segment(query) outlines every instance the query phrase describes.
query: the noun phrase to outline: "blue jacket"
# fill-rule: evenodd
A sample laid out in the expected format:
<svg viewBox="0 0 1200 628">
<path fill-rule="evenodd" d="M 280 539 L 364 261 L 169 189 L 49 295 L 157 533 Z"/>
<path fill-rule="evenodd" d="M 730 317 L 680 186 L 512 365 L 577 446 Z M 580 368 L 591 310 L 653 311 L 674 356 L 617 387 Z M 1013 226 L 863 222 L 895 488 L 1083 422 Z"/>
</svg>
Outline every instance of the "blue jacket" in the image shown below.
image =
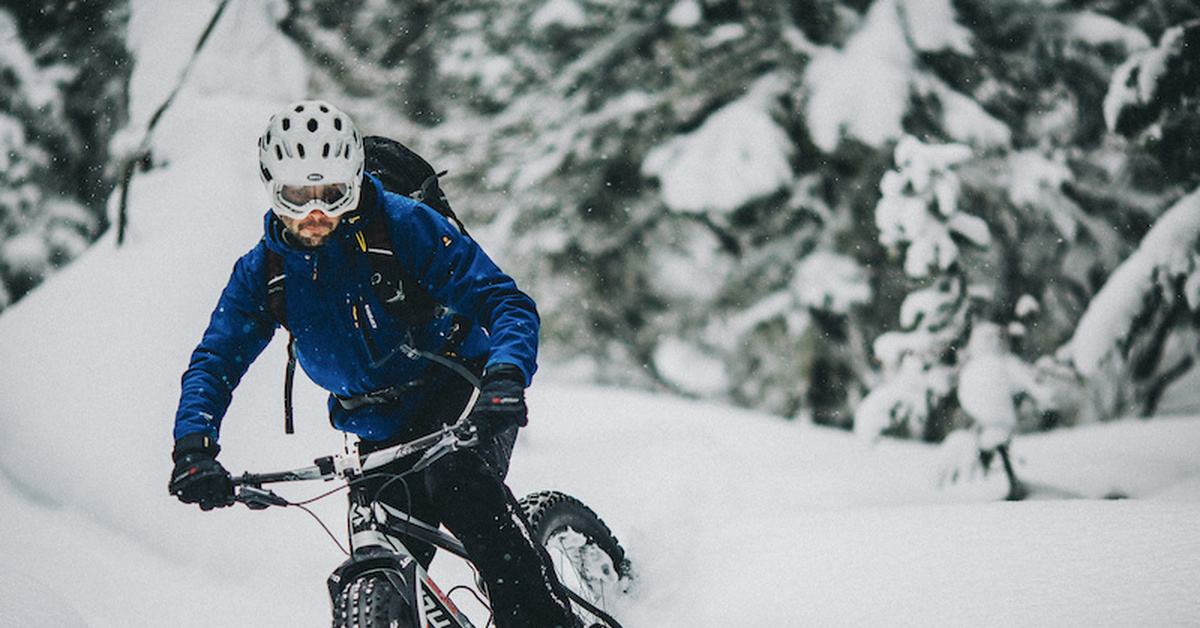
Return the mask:
<svg viewBox="0 0 1200 628">
<path fill-rule="evenodd" d="M 456 352 L 461 360 L 489 366 L 502 363 L 518 366 L 529 381 L 535 371 L 539 321 L 534 302 L 477 245 L 434 210 L 409 198 L 384 191 L 378 180 L 366 174 L 360 208 L 343 216 L 332 241 L 312 251 L 293 248 L 282 239 L 283 224 L 269 211 L 265 220 L 265 236 L 256 247 L 238 260 L 182 380 L 182 391 L 174 429 L 175 439 L 193 433 L 206 433 L 216 438 L 234 389 L 248 368 L 269 343 L 278 325 L 266 308 L 266 248 L 279 252 L 285 265 L 287 321 L 296 341 L 298 363 L 315 383 L 337 396 L 364 394 L 432 375 L 435 380 L 460 375 L 404 349 L 438 353 L 445 343 L 455 312 L 471 320 L 470 330 Z M 366 216 L 385 211 L 396 258 L 448 312 L 412 331 L 388 313 L 377 298 L 369 282 L 371 272 L 365 255 L 345 243 L 361 232 Z M 329 397 L 334 426 L 373 441 L 394 435 L 432 386 L 427 386 L 393 406 L 367 406 L 348 413 Z"/>
</svg>

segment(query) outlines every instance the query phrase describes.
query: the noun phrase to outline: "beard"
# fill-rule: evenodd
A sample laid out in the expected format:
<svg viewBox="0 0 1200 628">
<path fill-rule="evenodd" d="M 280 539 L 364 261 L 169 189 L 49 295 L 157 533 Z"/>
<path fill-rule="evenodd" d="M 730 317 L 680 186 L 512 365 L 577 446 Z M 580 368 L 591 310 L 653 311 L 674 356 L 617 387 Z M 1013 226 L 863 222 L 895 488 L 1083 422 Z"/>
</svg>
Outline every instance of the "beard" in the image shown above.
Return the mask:
<svg viewBox="0 0 1200 628">
<path fill-rule="evenodd" d="M 298 220 L 286 217 L 280 217 L 287 231 L 290 238 L 307 248 L 316 248 L 322 246 L 330 241 L 340 221 L 340 217 L 329 217 L 320 212 L 312 212 L 302 220 Z"/>
</svg>

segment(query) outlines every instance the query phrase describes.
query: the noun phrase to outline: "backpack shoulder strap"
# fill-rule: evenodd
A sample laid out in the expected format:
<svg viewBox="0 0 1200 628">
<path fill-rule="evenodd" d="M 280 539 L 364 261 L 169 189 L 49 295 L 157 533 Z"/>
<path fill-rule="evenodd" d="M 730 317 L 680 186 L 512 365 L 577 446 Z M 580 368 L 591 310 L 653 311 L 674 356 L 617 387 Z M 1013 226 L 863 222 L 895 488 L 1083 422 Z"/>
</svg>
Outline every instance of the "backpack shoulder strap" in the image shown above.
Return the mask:
<svg viewBox="0 0 1200 628">
<path fill-rule="evenodd" d="M 388 311 L 410 328 L 418 328 L 436 317 L 438 306 L 435 300 L 402 265 L 396 257 L 393 248 L 386 211 L 381 209 L 366 218 L 366 222 L 354 241 L 366 258 L 371 271 L 371 285 L 377 297 Z"/>
<path fill-rule="evenodd" d="M 292 396 L 296 365 L 295 338 L 291 335 L 287 320 L 285 287 L 286 277 L 282 255 L 266 246 L 265 255 L 264 273 L 266 280 L 266 310 L 275 321 L 289 331 L 284 387 L 284 408 L 285 434 L 294 434 L 294 418 Z"/>
<path fill-rule="evenodd" d="M 470 237 L 465 225 L 457 216 L 451 207 L 447 198 L 439 183 L 439 178 L 448 171 L 442 171 L 426 177 L 419 190 L 411 194 L 412 198 L 427 205 L 444 216 L 462 235 Z"/>
<path fill-rule="evenodd" d="M 284 261 L 281 254 L 265 246 L 265 264 L 266 308 L 269 315 L 284 328 L 288 328 L 285 287 L 286 273 L 284 269 Z"/>
</svg>

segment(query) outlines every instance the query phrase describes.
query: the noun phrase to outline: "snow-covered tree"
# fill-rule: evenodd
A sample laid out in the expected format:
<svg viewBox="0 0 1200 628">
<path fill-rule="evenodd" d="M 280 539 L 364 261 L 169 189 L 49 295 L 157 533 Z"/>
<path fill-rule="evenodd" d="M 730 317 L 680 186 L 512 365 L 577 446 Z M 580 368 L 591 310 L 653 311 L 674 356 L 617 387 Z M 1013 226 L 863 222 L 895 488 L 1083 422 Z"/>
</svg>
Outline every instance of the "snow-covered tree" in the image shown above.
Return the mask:
<svg viewBox="0 0 1200 628">
<path fill-rule="evenodd" d="M 109 139 L 125 118 L 125 86 L 129 78 L 128 55 L 123 46 L 121 25 L 126 11 L 123 1 L 81 2 L 9 2 L 0 9 L 0 119 L 0 308 L 27 292 L 55 269 L 77 256 L 103 230 L 107 197 L 113 188 L 115 172 L 107 168 Z"/>
<path fill-rule="evenodd" d="M 1130 142 L 1106 130 L 1103 102 L 1116 67 L 1200 12 L 1192 0 L 1044 2 L 1040 0 L 689 0 L 641 3 L 601 0 L 288 0 L 280 28 L 301 43 L 314 71 L 311 92 L 341 103 L 367 130 L 400 138 L 450 172 L 442 183 L 460 215 L 540 302 L 546 356 L 577 365 L 599 379 L 707 396 L 846 427 L 871 388 L 901 377 L 927 378 L 910 407 L 941 410 L 911 419 L 911 434 L 933 437 L 966 419 L 954 396 L 958 355 L 977 321 L 996 323 L 1011 353 L 1026 363 L 1065 344 L 1093 296 L 1164 212 L 1196 184 L 1187 177 L 1186 116 L 1164 118 L 1168 141 Z M 934 197 L 951 193 L 945 181 L 929 187 L 919 222 L 885 218 L 882 233 L 875 213 L 904 215 L 905 202 L 879 202 L 896 182 L 894 150 L 908 136 L 928 146 L 969 146 L 969 155 L 954 165 L 959 215 L 944 215 Z M 27 30 L 44 17 L 42 7 L 80 11 L 103 5 L 117 20 L 123 3 L 23 3 L 11 10 L 39 70 L 53 67 L 53 34 L 74 28 Z M 912 348 L 916 333 L 947 336 L 935 360 Z M 1020 429 L 1046 427 L 1074 419 L 1064 411 L 1019 423 Z M 23 125 L 25 142 L 54 155 L 53 146 Z M 78 21 L 100 34 L 120 32 L 114 23 Z M 902 242 L 908 265 L 894 263 L 886 249 Z M 985 222 L 990 246 L 962 246 L 980 236 Z M 1123 120 L 1157 119 L 1150 109 Z M 85 73 L 100 83 L 113 72 Z M 876 359 L 891 350 L 894 364 Z"/>
<path fill-rule="evenodd" d="M 1108 418 L 1132 411 L 1148 414 L 1153 412 L 1164 389 L 1195 365 L 1200 321 L 1200 192 L 1193 192 L 1176 203 L 1156 221 L 1135 252 L 1114 271 L 1089 306 L 1073 336 L 1056 355 L 1057 363 L 1045 362 L 1048 371 L 1057 372 L 1062 364 L 1070 368 L 1079 386 L 1073 411 L 1087 418 Z M 1169 172 L 1193 185 L 1200 182 L 1200 144 L 1194 131 L 1200 119 L 1200 19 L 1165 30 L 1158 45 L 1135 54 L 1115 72 L 1105 102 L 1105 118 L 1112 130 L 1147 146 Z"/>
<path fill-rule="evenodd" d="M 882 379 L 855 410 L 855 432 L 870 437 L 883 433 L 917 436 L 936 441 L 941 439 L 951 428 L 956 369 L 959 365 L 955 350 L 964 341 L 979 311 L 969 290 L 967 271 L 960 259 L 960 243 L 986 248 L 991 241 L 987 225 L 960 206 L 961 181 L 954 169 L 972 156 L 969 148 L 962 145 L 927 145 L 912 137 L 904 137 L 895 150 L 896 169 L 884 175 L 876 215 L 881 242 L 897 251 L 909 278 L 922 281 L 904 300 L 900 314 L 901 330 L 884 333 L 874 341 L 874 351 L 882 366 Z"/>
<path fill-rule="evenodd" d="M 969 341 L 959 357 L 961 365 L 958 371 L 956 396 L 967 425 L 949 434 L 943 444 L 948 462 L 943 473 L 943 482 L 951 483 L 984 476 L 1001 471 L 1006 474 L 1009 485 L 1007 498 L 1020 500 L 1028 493 L 1016 475 L 1009 451 L 1012 438 L 1022 423 L 1022 415 L 1033 414 L 1049 395 L 1035 368 L 1012 353 L 1003 330 L 994 323 L 979 320 L 972 328 Z"/>
<path fill-rule="evenodd" d="M 1114 74 L 1104 102 L 1105 121 L 1111 131 L 1143 142 L 1171 174 L 1193 185 L 1200 182 L 1200 153 L 1197 149 L 1195 136 L 1200 127 L 1200 109 L 1196 106 L 1200 95 L 1200 19 L 1166 29 L 1158 46 L 1140 50 L 1119 67 Z"/>
<path fill-rule="evenodd" d="M 1157 221 L 1138 249 L 1112 274 L 1089 306 L 1072 337 L 1055 356 L 1055 361 L 1043 361 L 1046 372 L 1058 375 L 1067 385 L 1076 384 L 1075 399 L 1063 409 L 1085 420 L 1114 418 L 1130 411 L 1146 414 L 1152 413 L 1165 388 L 1195 366 L 1200 318 L 1200 191 L 1183 198 Z M 1071 372 L 1066 378 L 1061 375 L 1064 364 Z"/>
<path fill-rule="evenodd" d="M 896 169 L 884 175 L 876 215 L 881 242 L 898 252 L 907 275 L 919 283 L 901 305 L 900 331 L 888 331 L 875 340 L 874 351 L 882 366 L 882 378 L 855 410 L 855 432 L 872 440 L 882 434 L 915 436 L 932 441 L 942 441 L 947 460 L 942 482 L 969 481 L 1002 471 L 1009 482 L 1008 498 L 1019 499 L 1026 495 L 1009 456 L 1009 444 L 1018 427 L 1035 424 L 1046 395 L 1033 367 L 1014 353 L 1005 328 L 986 318 L 995 309 L 990 302 L 995 286 L 971 271 L 981 265 L 968 259 L 993 245 L 989 225 L 963 208 L 962 182 L 956 170 L 973 157 L 971 149 L 962 145 L 927 145 L 907 136 L 896 146 Z M 1021 331 L 1015 321 L 1008 327 Z"/>
<path fill-rule="evenodd" d="M 961 265 L 964 280 L 943 288 L 1002 326 L 1014 349 L 1027 362 L 1063 344 L 1091 296 L 1172 197 L 1147 153 L 1110 142 L 1100 104 L 1113 69 L 1163 28 L 1195 11 L 1187 1 L 1163 0 L 1154 12 L 1137 3 L 1047 3 L 1028 0 L 818 0 L 800 3 L 710 0 L 623 4 L 597 0 L 531 0 L 455 2 L 294 0 L 284 27 L 314 56 L 316 90 L 345 103 L 368 128 L 400 137 L 449 170 L 445 186 L 458 210 L 540 300 L 547 356 L 584 363 L 600 379 L 726 397 L 738 403 L 849 427 L 853 409 L 877 380 L 872 343 L 895 326 L 912 280 L 886 257 L 873 217 L 896 144 L 908 134 L 929 145 L 969 145 L 971 156 L 957 168 L 964 207 L 989 226 L 992 245 Z M 964 238 L 953 224 L 933 251 L 942 256 Z"/>
</svg>

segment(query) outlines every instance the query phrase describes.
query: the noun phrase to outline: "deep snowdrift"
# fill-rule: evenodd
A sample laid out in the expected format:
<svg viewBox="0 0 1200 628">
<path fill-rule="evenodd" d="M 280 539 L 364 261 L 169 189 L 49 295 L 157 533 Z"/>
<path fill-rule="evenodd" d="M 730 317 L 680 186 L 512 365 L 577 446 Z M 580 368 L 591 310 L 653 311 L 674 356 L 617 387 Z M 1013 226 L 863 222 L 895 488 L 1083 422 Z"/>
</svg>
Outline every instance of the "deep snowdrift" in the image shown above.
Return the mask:
<svg viewBox="0 0 1200 628">
<path fill-rule="evenodd" d="M 574 494 L 593 506 L 613 528 L 635 562 L 639 581 L 622 614 L 628 627 L 718 626 L 754 622 L 794 625 L 955 626 L 974 624 L 1061 626 L 1186 625 L 1200 614 L 1195 578 L 1200 572 L 1200 542 L 1193 531 L 1200 512 L 1200 463 L 1193 454 L 1200 441 L 1200 421 L 1192 418 L 1132 422 L 1019 439 L 1014 447 L 1041 499 L 1018 504 L 991 501 L 1004 487 L 998 477 L 947 490 L 936 487 L 940 451 L 912 443 L 887 443 L 869 449 L 850 435 L 721 407 L 616 390 L 540 381 L 531 392 L 532 423 L 519 444 L 509 483 L 520 494 L 550 487 Z M 324 578 L 342 557 L 316 524 L 300 511 L 251 512 L 241 507 L 207 514 L 176 503 L 165 494 L 167 442 L 137 467 L 144 488 L 113 483 L 112 459 L 141 459 L 117 438 L 90 450 L 62 438 L 73 452 L 67 465 L 78 483 L 101 493 L 91 500 L 40 501 L 34 495 L 58 491 L 36 477 L 26 486 L 0 480 L 0 556 L 21 582 L 39 582 L 34 598 L 0 592 L 0 610 L 34 617 L 55 596 L 93 627 L 327 626 Z M 248 389 L 262 399 L 260 417 L 244 412 L 231 416 L 224 457 L 233 470 L 300 466 L 339 444 L 315 415 L 303 418 L 297 436 L 284 437 L 277 420 L 277 385 Z M 169 417 L 149 418 L 136 413 L 106 417 L 108 424 L 132 430 L 169 430 Z M 450 584 L 471 582 L 456 559 L 438 558 L 434 570 Z M 340 495 L 317 505 L 328 524 L 340 530 Z M 320 483 L 287 490 L 291 497 L 312 496 L 328 487 Z M 57 621 L 13 624 L 29 628 L 70 625 Z M 1137 498 L 1119 501 L 1096 499 L 1116 491 Z M 459 596 L 460 605 L 479 616 L 470 598 Z M 50 456 L 56 446 L 32 447 Z M 129 516 L 114 522 L 113 510 Z"/>
<path fill-rule="evenodd" d="M 621 615 L 629 628 L 720 626 L 758 623 L 780 625 L 1183 625 L 1200 618 L 1200 543 L 1194 531 L 1200 516 L 1200 419 L 1187 417 L 1091 427 L 1016 440 L 1013 450 L 1039 501 L 996 503 L 1005 486 L 995 476 L 944 489 L 936 485 L 944 453 L 921 444 L 884 442 L 872 448 L 846 434 L 739 410 L 634 392 L 589 387 L 561 380 L 553 365 L 545 365 L 530 393 L 531 421 L 515 453 L 510 483 L 518 494 L 552 487 L 575 495 L 595 508 L 621 538 L 637 567 L 638 584 Z M 267 117 L 290 99 L 306 96 L 297 54 L 269 30 L 269 11 L 280 3 L 234 2 L 154 138 L 157 169 L 134 178 L 130 238 L 120 250 L 106 240 L 0 318 L 0 626 L 122 628 L 328 625 L 324 578 L 342 557 L 317 524 L 299 511 L 252 512 L 240 507 L 209 513 L 179 504 L 166 494 L 172 421 L 182 371 L 235 258 L 255 242 L 265 201 L 256 178 L 254 142 Z M 308 384 L 297 391 L 298 435 L 283 436 L 281 422 L 282 348 L 277 340 L 241 383 L 223 433 L 223 461 L 233 472 L 300 466 L 342 445 L 323 417 L 324 396 Z M 169 90 L 184 61 L 166 43 L 194 40 L 214 3 L 134 1 L 133 43 L 141 47 L 133 97 L 142 121 Z M 340 495 L 315 508 L 335 530 L 341 528 Z M 467 580 L 459 563 L 439 558 L 434 571 L 451 581 Z M 286 492 L 294 497 L 314 495 L 329 487 L 319 484 Z M 1133 500 L 1101 500 L 1116 493 Z"/>
</svg>

